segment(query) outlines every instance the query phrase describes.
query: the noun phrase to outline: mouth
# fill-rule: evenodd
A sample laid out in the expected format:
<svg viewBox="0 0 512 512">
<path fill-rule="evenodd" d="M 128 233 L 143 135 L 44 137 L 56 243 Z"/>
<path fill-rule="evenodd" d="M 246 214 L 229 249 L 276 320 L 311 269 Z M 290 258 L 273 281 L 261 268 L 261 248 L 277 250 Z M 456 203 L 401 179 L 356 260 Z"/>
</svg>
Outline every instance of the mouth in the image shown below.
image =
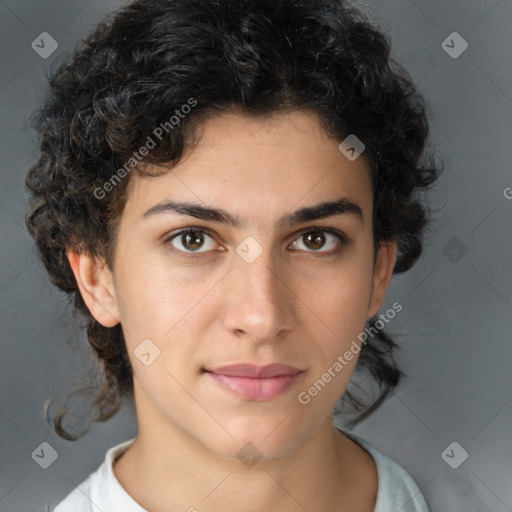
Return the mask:
<svg viewBox="0 0 512 512">
<path fill-rule="evenodd" d="M 225 390 L 245 399 L 255 401 L 262 401 L 271 399 L 283 393 L 295 384 L 301 378 L 305 371 L 288 365 L 277 363 L 264 366 L 258 366 L 248 363 L 228 365 L 212 369 L 203 369 L 203 372 L 217 384 Z"/>
</svg>

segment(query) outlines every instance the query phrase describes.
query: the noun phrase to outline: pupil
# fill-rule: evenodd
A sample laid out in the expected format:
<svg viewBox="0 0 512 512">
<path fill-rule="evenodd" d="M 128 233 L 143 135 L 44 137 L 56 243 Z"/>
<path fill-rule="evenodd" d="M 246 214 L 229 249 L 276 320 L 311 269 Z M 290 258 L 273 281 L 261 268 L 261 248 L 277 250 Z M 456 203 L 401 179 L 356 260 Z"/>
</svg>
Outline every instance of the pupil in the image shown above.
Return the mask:
<svg viewBox="0 0 512 512">
<path fill-rule="evenodd" d="M 317 249 L 321 248 L 322 247 L 324 243 L 323 238 L 324 240 L 324 234 L 320 232 L 316 232 L 316 236 L 312 233 L 308 233 L 306 236 L 306 245 L 310 246 L 310 248 Z M 313 244 L 308 243 L 312 240 L 313 240 Z"/>
<path fill-rule="evenodd" d="M 202 234 L 201 236 L 197 236 L 198 232 L 189 232 L 184 235 L 185 239 L 185 241 L 184 246 L 192 250 L 196 249 L 200 247 L 202 242 Z M 191 247 L 194 246 L 195 244 L 195 247 Z"/>
</svg>

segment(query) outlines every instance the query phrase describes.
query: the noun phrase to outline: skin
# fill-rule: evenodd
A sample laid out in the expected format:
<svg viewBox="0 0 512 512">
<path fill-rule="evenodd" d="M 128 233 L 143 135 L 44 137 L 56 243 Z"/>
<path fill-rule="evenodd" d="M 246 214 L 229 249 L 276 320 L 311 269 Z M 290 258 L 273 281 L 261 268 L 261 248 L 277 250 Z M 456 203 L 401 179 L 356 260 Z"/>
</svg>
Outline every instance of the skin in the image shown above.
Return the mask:
<svg viewBox="0 0 512 512">
<path fill-rule="evenodd" d="M 119 482 L 136 501 L 152 512 L 173 510 L 224 511 L 261 511 L 331 511 L 372 512 L 377 494 L 377 470 L 370 454 L 333 427 L 331 411 L 348 384 L 359 357 L 355 356 L 306 406 L 298 402 L 298 393 L 308 389 L 350 346 L 364 328 L 366 320 L 378 313 L 384 301 L 396 259 L 396 242 L 381 244 L 375 266 L 373 259 L 372 216 L 373 193 L 368 162 L 364 155 L 351 162 L 338 149 L 339 142 L 327 137 L 315 114 L 306 111 L 255 119 L 233 112 L 205 122 L 200 140 L 172 171 L 156 178 L 130 177 L 127 203 L 122 215 L 112 272 L 102 261 L 68 251 L 69 260 L 87 306 L 98 321 L 108 328 L 121 322 L 134 371 L 135 402 L 140 435 L 113 467 Z M 237 397 L 211 380 L 201 368 L 248 361 L 258 364 L 280 361 L 305 370 L 296 385 L 274 398 L 260 402 Z M 167 212 L 141 219 L 145 210 L 166 199 L 192 202 L 223 209 L 247 221 L 242 228 Z M 364 219 L 345 213 L 288 227 L 277 222 L 287 212 L 344 196 L 360 205 Z M 339 229 L 351 239 L 336 256 L 327 254 L 338 244 L 335 236 L 327 232 L 317 245 L 300 231 L 321 227 Z M 184 227 L 211 228 L 197 248 L 178 236 L 171 243 L 169 236 Z M 148 367 L 133 354 L 136 347 L 147 337 L 162 351 Z M 236 253 L 237 246 L 249 235 L 259 243 L 263 252 L 250 264 Z M 262 459 L 247 468 L 236 455 L 248 441 L 258 448 Z M 180 251 L 197 254 L 194 260 L 179 255 Z"/>
</svg>

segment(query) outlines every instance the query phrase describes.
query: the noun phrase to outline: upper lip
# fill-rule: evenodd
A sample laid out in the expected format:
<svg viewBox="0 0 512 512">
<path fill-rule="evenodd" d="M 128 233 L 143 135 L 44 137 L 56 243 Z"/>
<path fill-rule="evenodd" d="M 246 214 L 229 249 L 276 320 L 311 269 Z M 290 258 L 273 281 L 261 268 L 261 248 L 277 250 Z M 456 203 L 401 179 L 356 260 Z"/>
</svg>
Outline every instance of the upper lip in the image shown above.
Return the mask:
<svg viewBox="0 0 512 512">
<path fill-rule="evenodd" d="M 286 375 L 294 375 L 300 373 L 301 370 L 290 365 L 279 363 L 274 363 L 262 366 L 249 363 L 240 363 L 236 364 L 231 364 L 209 369 L 211 368 L 205 368 L 206 371 L 221 375 L 225 375 L 245 377 L 262 378 L 268 378 Z"/>
</svg>

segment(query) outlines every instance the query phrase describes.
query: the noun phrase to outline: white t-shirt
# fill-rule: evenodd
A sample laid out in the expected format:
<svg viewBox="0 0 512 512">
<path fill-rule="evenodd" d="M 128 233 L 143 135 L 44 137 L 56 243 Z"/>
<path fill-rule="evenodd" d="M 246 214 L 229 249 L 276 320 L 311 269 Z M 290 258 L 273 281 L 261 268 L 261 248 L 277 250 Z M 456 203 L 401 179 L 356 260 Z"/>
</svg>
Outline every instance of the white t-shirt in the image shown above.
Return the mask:
<svg viewBox="0 0 512 512">
<path fill-rule="evenodd" d="M 135 439 L 131 439 L 109 449 L 106 454 L 105 459 L 97 470 L 92 473 L 60 503 L 52 512 L 149 512 L 137 503 L 120 484 L 113 471 L 113 461 L 124 452 Z M 398 464 L 364 440 L 350 432 L 342 432 L 363 447 L 374 458 L 378 473 L 378 489 L 375 512 L 430 512 L 425 500 L 418 487 L 410 475 Z"/>
</svg>

